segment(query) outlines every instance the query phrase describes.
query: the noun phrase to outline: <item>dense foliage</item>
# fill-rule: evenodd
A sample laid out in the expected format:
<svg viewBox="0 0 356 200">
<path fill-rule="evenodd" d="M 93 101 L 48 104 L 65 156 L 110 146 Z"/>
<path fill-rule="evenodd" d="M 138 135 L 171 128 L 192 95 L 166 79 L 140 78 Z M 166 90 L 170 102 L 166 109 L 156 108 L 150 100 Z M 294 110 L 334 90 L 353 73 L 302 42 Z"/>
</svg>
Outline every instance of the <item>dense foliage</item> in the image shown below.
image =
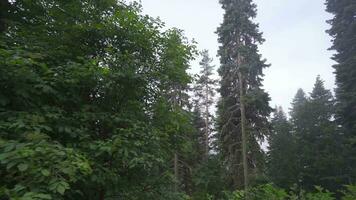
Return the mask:
<svg viewBox="0 0 356 200">
<path fill-rule="evenodd" d="M 224 13 L 224 20 L 217 32 L 221 46 L 218 53 L 220 57 L 219 82 L 215 78 L 214 66 L 207 50 L 198 53 L 194 42 L 190 42 L 184 35 L 183 31 L 176 28 L 167 29 L 160 20 L 142 14 L 140 4 L 135 1 L 115 0 L 48 0 L 44 1 L 24 0 L 0 0 L 0 200 L 36 200 L 65 199 L 112 200 L 116 199 L 139 200 L 154 199 L 161 200 L 285 200 L 356 200 L 356 163 L 355 158 L 356 142 L 355 37 L 355 19 L 356 3 L 352 0 L 326 0 L 327 10 L 335 16 L 329 21 L 331 28 L 328 32 L 333 38 L 333 45 L 337 88 L 335 95 L 325 87 L 322 79 L 318 76 L 310 94 L 298 89 L 288 114 L 279 106 L 273 110 L 269 105 L 269 94 L 263 90 L 263 70 L 269 66 L 259 53 L 258 47 L 264 40 L 258 26 L 254 21 L 258 10 L 252 0 L 220 0 Z M 190 64 L 199 54 L 201 58 L 199 75 L 189 74 Z M 217 90 L 220 94 L 219 101 L 216 97 Z M 267 145 L 269 149 L 264 149 L 261 144 Z"/>
<path fill-rule="evenodd" d="M 331 26 L 331 29 L 327 31 L 333 39 L 333 45 L 331 49 L 336 51 L 336 54 L 332 57 L 337 64 L 334 65 L 336 78 L 336 86 L 337 84 L 336 95 L 337 111 L 335 115 L 339 125 L 342 125 L 342 132 L 346 135 L 348 156 L 347 154 L 349 168 L 347 171 L 348 176 L 352 182 L 356 182 L 356 160 L 354 156 L 356 151 L 356 110 L 355 112 L 356 104 L 356 83 L 355 78 L 356 70 L 355 66 L 356 66 L 356 19 L 355 15 L 356 11 L 356 2 L 352 0 L 326 0 L 327 9 L 334 17 L 328 21 Z"/>
<path fill-rule="evenodd" d="M 294 184 L 301 188 L 309 191 L 313 190 L 316 184 L 336 193 L 343 185 L 348 183 L 345 167 L 346 163 L 343 143 L 344 143 L 342 135 L 338 132 L 336 123 L 333 117 L 335 109 L 334 99 L 330 91 L 325 88 L 323 82 L 320 77 L 317 77 L 313 90 L 308 97 L 301 88 L 298 91 L 292 103 L 291 116 L 289 121 L 281 109 L 277 109 L 274 118 L 272 119 L 273 129 L 273 134 L 269 137 L 270 143 L 268 158 L 268 173 L 272 182 L 281 187 L 288 189 L 294 186 Z"/>
<path fill-rule="evenodd" d="M 177 29 L 162 31 L 162 23 L 147 16 L 141 15 L 139 5 L 113 1 L 69 1 L 53 0 L 51 1 L 14 1 L 6 14 L 7 30 L 1 34 L 0 48 L 0 108 L 1 112 L 0 135 L 0 156 L 1 196 L 14 199 L 105 199 L 121 197 L 127 199 L 166 199 L 173 198 L 172 187 L 174 180 L 172 166 L 173 149 L 184 154 L 191 141 L 180 139 L 194 130 L 190 122 L 190 115 L 183 103 L 171 104 L 172 99 L 182 100 L 182 95 L 192 78 L 187 74 L 188 64 L 194 53 L 194 47 L 182 36 L 182 32 Z"/>
</svg>

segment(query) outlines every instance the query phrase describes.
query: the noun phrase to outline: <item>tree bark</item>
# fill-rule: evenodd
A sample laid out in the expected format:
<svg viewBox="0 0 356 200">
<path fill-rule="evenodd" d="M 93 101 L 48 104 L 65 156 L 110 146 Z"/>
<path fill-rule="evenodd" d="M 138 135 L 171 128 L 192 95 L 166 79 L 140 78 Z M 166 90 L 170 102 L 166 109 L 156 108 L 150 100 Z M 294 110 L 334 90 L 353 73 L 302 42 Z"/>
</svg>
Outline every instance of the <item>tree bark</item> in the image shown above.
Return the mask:
<svg viewBox="0 0 356 200">
<path fill-rule="evenodd" d="M 205 108 L 206 106 L 205 111 L 205 139 L 204 137 L 205 141 L 205 160 L 207 160 L 209 155 L 209 134 L 210 136 L 209 129 L 209 105 L 208 107 L 209 99 L 209 95 L 208 86 L 204 86 L 206 87 L 206 89 L 205 93 L 206 91 Z"/>
<path fill-rule="evenodd" d="M 6 13 L 10 8 L 10 4 L 8 0 L 0 0 L 0 33 L 5 31 L 6 29 L 6 15 L 5 17 Z"/>
<path fill-rule="evenodd" d="M 179 172 L 178 161 L 179 163 L 178 159 L 178 155 L 176 151 L 174 154 L 174 171 L 175 183 L 174 188 L 175 192 L 178 192 L 179 186 L 178 187 L 179 181 Z"/>
<path fill-rule="evenodd" d="M 105 200 L 105 190 L 103 189 L 102 188 L 99 192 L 99 200 Z"/>
<path fill-rule="evenodd" d="M 244 179 L 244 188 L 246 192 L 248 188 L 248 170 L 247 151 L 247 143 L 246 124 L 246 120 L 245 101 L 245 92 L 244 77 L 241 70 L 241 58 L 239 54 L 238 56 L 238 64 L 239 68 L 240 68 L 238 72 L 239 80 L 239 84 L 240 102 L 241 122 L 241 127 L 242 147 L 242 151 Z"/>
</svg>

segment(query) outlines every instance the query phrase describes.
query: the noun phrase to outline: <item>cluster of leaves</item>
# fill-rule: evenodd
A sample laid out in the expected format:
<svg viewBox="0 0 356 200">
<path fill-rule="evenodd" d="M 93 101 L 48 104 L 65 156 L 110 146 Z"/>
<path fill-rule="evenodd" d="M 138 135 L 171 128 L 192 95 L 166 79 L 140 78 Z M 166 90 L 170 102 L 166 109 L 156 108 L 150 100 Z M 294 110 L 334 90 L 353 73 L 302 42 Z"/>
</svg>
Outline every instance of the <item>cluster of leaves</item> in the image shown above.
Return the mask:
<svg viewBox="0 0 356 200">
<path fill-rule="evenodd" d="M 227 192 L 225 194 L 225 199 L 230 200 L 242 200 L 246 199 L 255 200 L 314 200 L 335 200 L 334 194 L 320 187 L 316 186 L 313 192 L 306 192 L 302 190 L 294 190 L 289 193 L 283 189 L 276 187 L 271 184 L 266 184 L 251 188 L 247 191 L 243 191 Z M 342 191 L 343 195 L 340 199 L 345 200 L 356 199 L 355 186 L 346 186 L 346 190 Z"/>
<path fill-rule="evenodd" d="M 191 80 L 187 70 L 195 52 L 195 47 L 187 41 L 180 30 L 175 29 L 162 31 L 163 24 L 157 20 L 140 14 L 140 4 L 113 0 L 96 1 L 58 0 L 48 1 L 9 1 L 2 15 L 7 28 L 0 35 L 0 177 L 0 197 L 14 199 L 107 199 L 120 197 L 127 199 L 178 199 L 182 196 L 172 191 L 173 180 L 171 167 L 172 149 L 185 153 L 190 141 L 183 136 L 192 133 L 191 116 L 184 103 L 172 105 L 171 98 L 179 98 L 183 102 L 183 94 Z"/>
</svg>

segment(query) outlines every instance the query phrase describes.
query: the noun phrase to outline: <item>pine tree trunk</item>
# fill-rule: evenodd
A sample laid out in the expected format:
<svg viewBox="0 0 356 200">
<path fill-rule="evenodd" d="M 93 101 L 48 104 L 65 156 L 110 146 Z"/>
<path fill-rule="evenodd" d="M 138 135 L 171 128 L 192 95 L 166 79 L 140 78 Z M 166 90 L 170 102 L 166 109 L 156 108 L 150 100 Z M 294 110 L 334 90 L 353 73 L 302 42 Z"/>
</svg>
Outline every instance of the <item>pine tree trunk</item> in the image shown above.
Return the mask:
<svg viewBox="0 0 356 200">
<path fill-rule="evenodd" d="M 179 185 L 178 187 L 179 181 L 179 172 L 178 161 L 179 163 L 178 159 L 178 155 L 175 151 L 174 158 L 174 171 L 175 183 L 174 188 L 175 192 L 178 192 Z"/>
<path fill-rule="evenodd" d="M 105 190 L 103 189 L 102 188 L 99 192 L 99 200 L 104 200 L 105 198 Z"/>
<path fill-rule="evenodd" d="M 205 160 L 207 160 L 209 155 L 209 108 L 208 104 L 209 98 L 209 93 L 208 89 L 206 89 L 206 97 L 205 104 L 206 102 L 205 108 L 206 106 L 205 115 Z M 207 86 L 205 87 L 207 88 Z"/>
<path fill-rule="evenodd" d="M 241 121 L 242 147 L 242 151 L 244 178 L 244 187 L 245 191 L 247 191 L 248 185 L 248 171 L 247 152 L 247 144 L 246 125 L 246 118 L 244 96 L 245 93 L 244 78 L 240 68 L 238 74 L 239 78 L 239 83 L 240 101 Z M 241 59 L 239 55 L 238 57 L 238 66 L 240 67 L 241 65 Z"/>
</svg>

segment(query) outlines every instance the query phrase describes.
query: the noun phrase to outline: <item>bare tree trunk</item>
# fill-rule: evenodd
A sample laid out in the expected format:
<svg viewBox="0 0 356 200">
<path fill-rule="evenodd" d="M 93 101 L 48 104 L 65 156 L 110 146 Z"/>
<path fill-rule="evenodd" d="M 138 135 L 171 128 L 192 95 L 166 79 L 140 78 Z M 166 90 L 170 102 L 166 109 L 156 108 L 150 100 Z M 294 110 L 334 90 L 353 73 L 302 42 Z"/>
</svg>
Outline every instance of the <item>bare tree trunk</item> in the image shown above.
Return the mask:
<svg viewBox="0 0 356 200">
<path fill-rule="evenodd" d="M 105 198 L 105 190 L 103 189 L 102 188 L 99 192 L 99 200 L 104 200 Z"/>
<path fill-rule="evenodd" d="M 175 192 L 178 192 L 179 184 L 179 172 L 178 161 L 179 163 L 178 159 L 178 155 L 177 152 L 175 152 L 174 157 L 174 171 L 175 183 L 174 188 Z"/>
<path fill-rule="evenodd" d="M 8 11 L 9 10 L 11 5 L 8 0 L 0 0 L 0 33 L 6 30 L 6 20 L 7 16 L 5 16 Z"/>
<path fill-rule="evenodd" d="M 245 101 L 245 91 L 244 78 L 240 68 L 239 70 L 238 73 L 239 79 L 239 83 L 240 101 L 241 121 L 242 147 L 242 151 L 244 178 L 244 187 L 245 191 L 247 191 L 248 185 L 248 171 L 247 152 L 247 144 L 246 125 L 246 120 Z M 240 67 L 241 65 L 241 59 L 239 54 L 238 56 L 238 66 Z"/>
<path fill-rule="evenodd" d="M 205 105 L 206 108 L 205 113 L 205 139 L 204 137 L 205 141 L 205 160 L 207 160 L 209 155 L 209 134 L 210 136 L 209 129 L 209 105 L 208 107 L 209 99 L 209 93 L 207 85 L 206 88 L 206 95 L 205 95 L 206 97 L 205 102 L 206 100 Z"/>
<path fill-rule="evenodd" d="M 177 144 L 176 144 L 173 161 L 174 167 L 173 165 L 174 175 L 174 191 L 177 192 L 178 192 L 179 188 L 179 164 L 178 151 Z M 179 105 L 178 96 L 180 96 L 177 92 L 178 88 L 175 88 L 173 98 L 173 111 L 176 111 L 176 107 Z M 177 143 L 177 141 L 174 142 Z"/>
</svg>

